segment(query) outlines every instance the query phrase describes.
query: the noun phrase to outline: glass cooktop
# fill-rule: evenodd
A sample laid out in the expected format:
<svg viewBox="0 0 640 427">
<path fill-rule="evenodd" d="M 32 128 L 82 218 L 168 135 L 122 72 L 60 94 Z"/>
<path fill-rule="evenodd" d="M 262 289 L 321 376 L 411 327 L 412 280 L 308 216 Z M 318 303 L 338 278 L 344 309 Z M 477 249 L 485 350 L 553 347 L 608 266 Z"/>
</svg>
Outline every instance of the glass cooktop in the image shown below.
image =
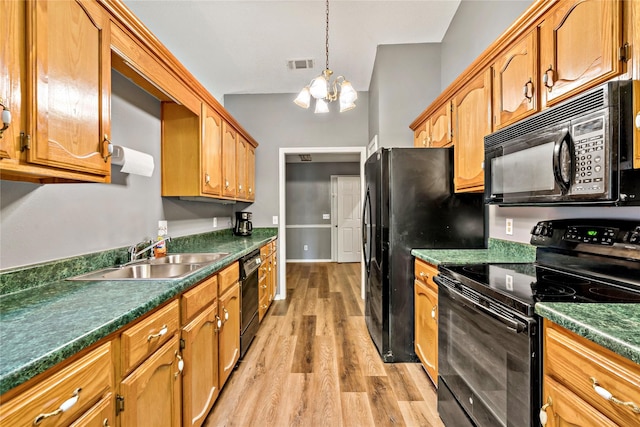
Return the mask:
<svg viewBox="0 0 640 427">
<path fill-rule="evenodd" d="M 532 315 L 535 302 L 584 302 L 617 303 L 640 303 L 640 288 L 630 284 L 619 283 L 563 272 L 535 264 L 474 264 L 470 265 L 450 266 L 441 267 L 445 275 L 453 278 L 485 295 L 490 296 L 524 313 Z"/>
</svg>

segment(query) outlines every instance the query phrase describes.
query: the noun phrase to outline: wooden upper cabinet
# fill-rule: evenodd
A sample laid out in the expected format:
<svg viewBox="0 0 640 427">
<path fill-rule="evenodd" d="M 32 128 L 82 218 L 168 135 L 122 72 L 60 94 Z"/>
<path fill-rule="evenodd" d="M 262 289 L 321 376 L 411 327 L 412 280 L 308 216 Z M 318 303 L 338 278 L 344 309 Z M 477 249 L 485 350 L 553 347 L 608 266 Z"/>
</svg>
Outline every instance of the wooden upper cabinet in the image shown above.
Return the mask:
<svg viewBox="0 0 640 427">
<path fill-rule="evenodd" d="M 430 134 L 429 138 L 431 147 L 445 147 L 450 146 L 453 142 L 452 136 L 451 115 L 452 106 L 451 102 L 447 102 L 441 107 L 433 113 L 433 114 L 429 119 L 429 130 Z"/>
<path fill-rule="evenodd" d="M 560 2 L 548 12 L 544 20 L 540 25 L 540 70 L 539 83 L 541 91 L 541 100 L 543 108 L 559 102 L 580 91 L 604 82 L 624 72 L 624 63 L 620 60 L 619 53 L 623 44 L 621 24 L 622 20 L 622 0 L 576 0 Z"/>
<path fill-rule="evenodd" d="M 222 119 L 214 110 L 203 103 L 202 108 L 202 153 L 201 157 L 202 167 L 202 181 L 201 185 L 202 193 L 207 195 L 218 196 L 222 195 Z"/>
<path fill-rule="evenodd" d="M 248 143 L 242 135 L 238 134 L 236 141 L 236 189 L 237 187 L 236 198 L 243 200 L 247 200 L 247 155 Z"/>
<path fill-rule="evenodd" d="M 469 82 L 462 90 L 455 95 L 453 100 L 454 120 L 454 183 L 456 192 L 470 192 L 483 191 L 484 185 L 484 136 L 491 132 L 491 69 L 486 69 Z"/>
<path fill-rule="evenodd" d="M 492 64 L 493 80 L 493 111 L 495 128 L 499 129 L 515 122 L 537 111 L 539 95 L 537 73 L 537 30 L 532 30 L 512 46 Z"/>
<path fill-rule="evenodd" d="M 255 147 L 249 144 L 247 151 L 247 198 L 250 202 L 255 200 Z"/>
<path fill-rule="evenodd" d="M 110 161 L 105 161 L 106 147 L 105 139 L 110 136 L 110 22 L 108 16 L 98 3 L 93 1 L 53 1 L 39 0 L 27 2 L 27 45 L 32 48 L 27 58 L 27 101 L 28 105 L 27 128 L 31 132 L 31 145 L 28 152 L 28 162 L 104 176 L 110 175 Z"/>
<path fill-rule="evenodd" d="M 230 125 L 223 121 L 222 128 L 222 183 L 223 187 L 222 195 L 227 197 L 234 198 L 236 197 L 236 145 L 237 133 Z"/>
<path fill-rule="evenodd" d="M 430 147 L 430 143 L 429 136 L 430 133 L 429 120 L 425 120 L 415 129 L 414 134 L 414 146 L 416 147 L 425 148 Z"/>
</svg>

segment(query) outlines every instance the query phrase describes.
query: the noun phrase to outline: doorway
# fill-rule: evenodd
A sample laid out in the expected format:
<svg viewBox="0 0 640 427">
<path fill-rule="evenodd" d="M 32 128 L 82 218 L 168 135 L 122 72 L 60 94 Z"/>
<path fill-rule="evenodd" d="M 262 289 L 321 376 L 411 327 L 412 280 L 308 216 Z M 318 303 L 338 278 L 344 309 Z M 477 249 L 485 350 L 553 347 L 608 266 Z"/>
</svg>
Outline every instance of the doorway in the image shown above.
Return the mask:
<svg viewBox="0 0 640 427">
<path fill-rule="evenodd" d="M 341 156 L 348 155 L 355 156 L 356 161 L 360 164 L 360 176 L 359 199 L 362 200 L 364 183 L 364 163 L 366 160 L 366 147 L 296 147 L 292 148 L 279 148 L 279 215 L 278 234 L 279 238 L 278 251 L 278 259 L 286 261 L 278 263 L 278 283 L 276 293 L 276 299 L 286 299 L 286 271 L 287 249 L 287 207 L 286 174 L 287 156 L 298 156 L 302 155 L 321 156 Z M 361 262 L 361 297 L 364 298 L 364 267 Z"/>
</svg>

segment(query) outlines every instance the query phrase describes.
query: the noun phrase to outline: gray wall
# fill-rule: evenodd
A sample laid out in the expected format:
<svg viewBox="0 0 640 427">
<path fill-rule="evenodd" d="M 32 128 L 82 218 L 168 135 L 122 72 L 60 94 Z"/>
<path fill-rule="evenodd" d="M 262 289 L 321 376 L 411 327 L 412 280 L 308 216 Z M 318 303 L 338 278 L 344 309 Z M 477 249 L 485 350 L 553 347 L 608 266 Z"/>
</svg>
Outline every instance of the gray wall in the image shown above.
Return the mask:
<svg viewBox="0 0 640 427">
<path fill-rule="evenodd" d="M 157 234 L 157 220 L 167 219 L 170 236 L 177 236 L 213 230 L 212 217 L 218 217 L 218 229 L 227 228 L 234 208 L 230 206 L 182 201 L 175 199 L 163 199 L 160 194 L 160 102 L 114 71 L 112 77 L 112 140 L 117 144 L 148 153 L 154 157 L 155 169 L 151 178 L 121 173 L 119 166 L 112 166 L 112 184 L 57 184 L 39 185 L 21 182 L 0 181 L 0 269 L 9 268 L 126 246 Z"/>
<path fill-rule="evenodd" d="M 324 227 L 306 228 L 292 228 L 298 225 L 331 225 L 331 219 L 322 219 L 322 214 L 331 214 L 331 175 L 345 175 L 360 176 L 360 163 L 288 163 L 286 167 L 286 181 L 285 186 L 287 230 L 286 239 L 287 259 L 321 259 L 326 260 L 331 258 L 331 228 Z M 308 246 L 308 250 L 304 252 L 304 245 Z"/>
<path fill-rule="evenodd" d="M 278 187 L 279 149 L 290 147 L 345 147 L 366 146 L 368 142 L 368 92 L 358 92 L 357 108 L 340 114 L 334 102 L 330 107 L 330 114 L 314 114 L 313 110 L 302 109 L 293 103 L 296 94 L 232 95 L 225 95 L 224 103 L 226 108 L 259 143 L 256 153 L 256 201 L 248 210 L 253 211 L 253 220 L 256 227 L 272 226 L 272 216 L 277 216 L 279 209 Z"/>
<path fill-rule="evenodd" d="M 441 43 L 442 52 L 441 67 L 441 82 L 439 87 L 443 90 L 463 71 L 494 41 L 532 4 L 532 0 L 462 0 L 452 21 Z"/>
<path fill-rule="evenodd" d="M 442 42 L 442 81 L 441 85 L 442 91 L 463 71 L 503 32 L 532 4 L 529 0 L 515 0 L 503 1 L 497 0 L 485 1 L 463 0 L 456 13 Z M 531 228 L 540 220 L 550 219 L 595 217 L 606 218 L 640 219 L 640 208 L 635 207 L 502 207 L 490 206 L 489 211 L 490 237 L 529 243 Z M 506 218 L 513 218 L 514 235 L 507 235 L 505 229 Z"/>
<path fill-rule="evenodd" d="M 379 147 L 413 146 L 413 132 L 408 125 L 430 104 L 441 91 L 439 86 L 440 78 L 440 44 L 434 43 L 383 45 L 378 46 L 369 91 L 369 140 L 378 135 Z"/>
</svg>

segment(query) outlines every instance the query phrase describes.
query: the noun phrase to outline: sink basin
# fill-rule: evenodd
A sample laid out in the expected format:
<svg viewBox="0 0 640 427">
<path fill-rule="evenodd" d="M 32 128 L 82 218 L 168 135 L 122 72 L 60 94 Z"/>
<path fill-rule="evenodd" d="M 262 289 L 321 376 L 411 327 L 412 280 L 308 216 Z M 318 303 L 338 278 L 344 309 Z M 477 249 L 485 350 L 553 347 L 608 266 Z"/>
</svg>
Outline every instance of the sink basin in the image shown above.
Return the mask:
<svg viewBox="0 0 640 427">
<path fill-rule="evenodd" d="M 179 279 L 185 277 L 195 272 L 204 266 L 200 264 L 156 264 L 142 263 L 121 267 L 107 268 L 71 278 L 70 280 L 148 280 Z"/>
<path fill-rule="evenodd" d="M 119 267 L 106 268 L 67 279 L 80 281 L 115 280 L 174 280 L 183 278 L 220 259 L 228 255 L 228 253 L 178 253 L 159 258 L 143 260 L 135 263 Z"/>
<path fill-rule="evenodd" d="M 208 264 L 216 261 L 228 255 L 228 253 L 178 253 L 174 254 L 169 254 L 163 257 L 145 261 L 151 264 Z"/>
</svg>

